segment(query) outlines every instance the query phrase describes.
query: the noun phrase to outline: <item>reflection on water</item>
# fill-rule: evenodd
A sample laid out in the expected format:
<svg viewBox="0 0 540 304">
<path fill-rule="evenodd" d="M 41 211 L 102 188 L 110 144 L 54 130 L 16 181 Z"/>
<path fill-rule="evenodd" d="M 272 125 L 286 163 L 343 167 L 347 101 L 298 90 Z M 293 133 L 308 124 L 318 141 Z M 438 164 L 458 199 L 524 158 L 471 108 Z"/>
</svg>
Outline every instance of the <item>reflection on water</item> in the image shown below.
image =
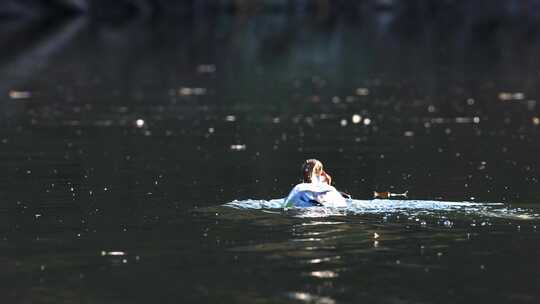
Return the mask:
<svg viewBox="0 0 540 304">
<path fill-rule="evenodd" d="M 356 207 L 353 201 L 345 212 L 327 213 L 325 218 L 313 217 L 308 211 L 268 213 L 257 207 L 272 208 L 263 201 L 243 201 L 233 202 L 221 207 L 204 209 L 197 212 L 221 221 L 221 226 L 235 227 L 240 230 L 259 230 L 258 238 L 245 243 L 227 245 L 230 254 L 248 259 L 255 256 L 264 261 L 264 266 L 255 266 L 256 269 L 279 269 L 280 276 L 285 282 L 276 282 L 283 297 L 315 303 L 329 303 L 358 300 L 381 302 L 404 300 L 416 302 L 451 303 L 463 298 L 478 300 L 532 302 L 536 297 L 531 287 L 538 282 L 532 270 L 515 259 L 516 255 L 530 259 L 537 250 L 532 242 L 537 239 L 538 209 L 509 209 L 500 204 L 462 203 L 423 201 L 373 201 L 356 201 Z M 512 280 L 506 277 L 506 271 L 514 272 L 520 270 L 519 284 L 511 284 Z M 514 238 L 518 238 L 520 244 L 527 247 L 527 252 L 515 246 Z M 365 207 L 372 202 L 375 208 L 356 209 Z M 400 203 L 404 204 L 400 209 L 394 206 Z M 320 210 L 324 208 L 315 207 L 306 209 Z M 441 279 L 447 276 L 453 279 Z M 445 298 L 438 298 L 443 293 Z"/>
<path fill-rule="evenodd" d="M 0 38 L 5 47 L 0 50 L 0 170 L 0 257 L 3 303 L 55 303 L 88 302 L 111 303 L 254 303 L 357 303 L 442 303 L 487 302 L 537 303 L 538 297 L 538 209 L 539 127 L 538 96 L 538 17 L 532 4 L 509 5 L 510 1 L 479 9 L 476 4 L 409 4 L 380 3 L 363 5 L 357 10 L 319 15 L 308 11 L 263 11 L 258 14 L 218 12 L 163 19 L 142 16 L 111 23 L 86 17 L 49 23 L 20 20 L 1 21 Z M 299 162 L 312 156 L 323 160 L 337 187 L 357 198 L 347 210 L 281 210 L 280 200 L 266 200 L 285 196 L 297 181 Z M 376 191 L 408 192 L 409 197 L 428 201 L 362 201 Z M 221 204 L 248 198 L 261 199 L 234 202 L 235 209 Z"/>
</svg>

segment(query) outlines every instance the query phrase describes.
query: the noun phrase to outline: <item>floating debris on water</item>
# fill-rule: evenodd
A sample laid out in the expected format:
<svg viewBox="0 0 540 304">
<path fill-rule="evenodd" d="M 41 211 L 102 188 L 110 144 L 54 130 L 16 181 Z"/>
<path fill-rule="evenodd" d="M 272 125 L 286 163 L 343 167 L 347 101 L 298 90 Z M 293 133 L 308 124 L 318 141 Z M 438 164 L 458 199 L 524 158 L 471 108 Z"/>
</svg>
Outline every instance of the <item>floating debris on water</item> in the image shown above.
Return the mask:
<svg viewBox="0 0 540 304">
<path fill-rule="evenodd" d="M 408 191 L 406 191 L 402 193 L 394 193 L 387 191 L 380 192 L 374 191 L 373 193 L 373 197 L 376 198 L 384 199 L 393 198 L 407 198 L 408 194 Z"/>
</svg>

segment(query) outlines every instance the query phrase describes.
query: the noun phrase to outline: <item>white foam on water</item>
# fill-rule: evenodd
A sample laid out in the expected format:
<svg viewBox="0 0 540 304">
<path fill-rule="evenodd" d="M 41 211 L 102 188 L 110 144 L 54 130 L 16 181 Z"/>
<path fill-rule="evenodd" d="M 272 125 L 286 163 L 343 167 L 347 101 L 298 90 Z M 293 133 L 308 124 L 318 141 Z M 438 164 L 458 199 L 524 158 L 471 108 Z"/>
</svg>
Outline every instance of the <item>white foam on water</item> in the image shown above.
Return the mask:
<svg viewBox="0 0 540 304">
<path fill-rule="evenodd" d="M 246 200 L 235 200 L 231 202 L 223 205 L 230 207 L 238 209 L 282 209 L 284 205 L 284 199 L 259 200 L 248 199 Z"/>
<path fill-rule="evenodd" d="M 318 207 L 296 208 L 284 209 L 284 199 L 258 200 L 249 199 L 245 200 L 237 200 L 223 205 L 237 209 L 257 209 L 266 210 L 271 209 L 284 211 L 288 212 L 297 217 L 317 217 L 340 216 L 362 214 L 390 214 L 395 213 L 416 214 L 420 212 L 424 213 L 457 212 L 472 215 L 503 218 L 528 219 L 536 219 L 540 218 L 539 214 L 526 209 L 516 208 L 510 208 L 502 203 L 488 203 L 461 201 L 411 200 L 380 199 L 366 200 L 359 200 L 351 199 L 347 200 L 347 207 L 340 208 Z"/>
</svg>

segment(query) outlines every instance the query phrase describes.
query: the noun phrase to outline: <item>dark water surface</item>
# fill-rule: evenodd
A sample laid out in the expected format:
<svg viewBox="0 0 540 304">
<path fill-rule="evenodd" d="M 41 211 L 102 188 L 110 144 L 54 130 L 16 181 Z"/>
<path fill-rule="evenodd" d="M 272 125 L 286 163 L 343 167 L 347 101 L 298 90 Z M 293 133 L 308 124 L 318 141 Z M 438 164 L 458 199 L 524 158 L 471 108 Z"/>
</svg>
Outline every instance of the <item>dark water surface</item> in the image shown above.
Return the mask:
<svg viewBox="0 0 540 304">
<path fill-rule="evenodd" d="M 466 303 L 471 302 L 536 303 L 540 300 L 539 173 L 540 19 L 530 8 L 467 10 L 458 6 L 437 10 L 375 9 L 338 15 L 286 14 L 184 16 L 176 20 L 135 19 L 120 23 L 98 22 L 82 18 L 43 25 L 5 21 L 0 32 L 0 107 L 0 258 L 2 303 Z M 300 162 L 309 157 L 321 158 L 338 188 L 360 199 L 370 199 L 373 190 L 408 191 L 412 199 L 501 203 L 495 207 L 465 210 L 419 208 L 373 212 L 318 213 L 316 218 L 278 209 L 236 209 L 221 205 L 235 200 L 283 198 L 297 181 Z"/>
</svg>

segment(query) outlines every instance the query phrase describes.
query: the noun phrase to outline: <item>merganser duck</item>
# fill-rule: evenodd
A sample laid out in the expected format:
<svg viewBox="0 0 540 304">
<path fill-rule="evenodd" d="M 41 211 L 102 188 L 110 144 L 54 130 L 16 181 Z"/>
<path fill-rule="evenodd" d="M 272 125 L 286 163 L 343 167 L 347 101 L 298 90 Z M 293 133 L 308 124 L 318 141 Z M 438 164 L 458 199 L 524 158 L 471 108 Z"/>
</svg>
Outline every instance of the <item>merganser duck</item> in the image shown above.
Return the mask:
<svg viewBox="0 0 540 304">
<path fill-rule="evenodd" d="M 284 208 L 321 206 L 330 207 L 346 207 L 345 193 L 344 195 L 331 185 L 332 179 L 330 175 L 323 170 L 323 165 L 319 160 L 313 159 L 307 159 L 302 166 L 302 173 L 303 179 L 302 183 L 296 185 L 291 191 L 285 200 Z"/>
</svg>

